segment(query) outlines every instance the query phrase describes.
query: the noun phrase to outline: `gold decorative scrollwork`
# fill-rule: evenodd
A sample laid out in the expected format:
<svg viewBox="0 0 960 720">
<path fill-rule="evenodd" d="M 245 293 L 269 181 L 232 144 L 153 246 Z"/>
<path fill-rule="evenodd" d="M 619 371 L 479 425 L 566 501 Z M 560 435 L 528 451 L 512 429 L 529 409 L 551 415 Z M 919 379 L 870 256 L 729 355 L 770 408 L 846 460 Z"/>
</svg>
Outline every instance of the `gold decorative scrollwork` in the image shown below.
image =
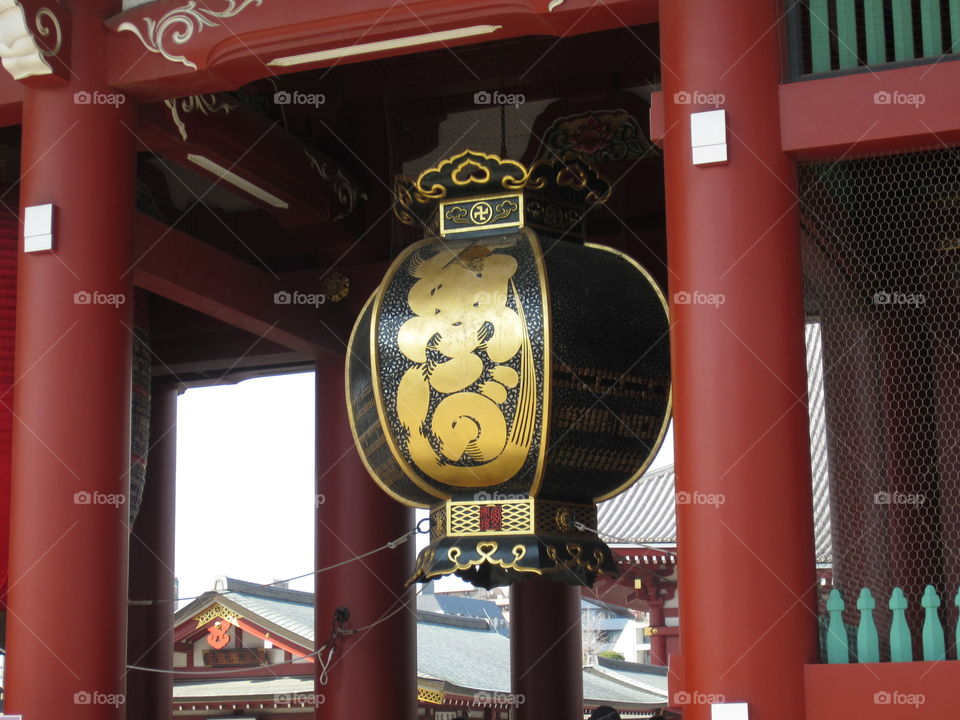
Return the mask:
<svg viewBox="0 0 960 720">
<path fill-rule="evenodd" d="M 453 206 L 446 211 L 445 215 L 446 219 L 458 224 L 471 224 L 466 209 L 461 206 Z"/>
<path fill-rule="evenodd" d="M 447 558 L 456 566 L 444 572 L 436 572 L 428 573 L 430 577 L 442 574 L 449 574 L 455 571 L 461 571 L 485 563 L 522 572 L 529 572 L 541 574 L 539 569 L 519 565 L 526 555 L 526 547 L 522 544 L 517 544 L 512 547 L 511 552 L 513 559 L 509 561 L 494 557 L 499 549 L 499 543 L 491 540 L 480 540 L 476 544 L 474 549 L 478 557 L 474 559 L 467 558 L 464 562 L 459 561 L 463 555 L 463 551 L 457 545 L 448 549 Z"/>
<path fill-rule="evenodd" d="M 417 557 L 414 575 L 415 577 L 428 570 L 432 564 L 435 558 L 435 549 L 428 546 Z M 458 548 L 450 548 L 452 550 Z"/>
<path fill-rule="evenodd" d="M 518 203 L 512 200 L 505 200 L 494 207 L 494 214 L 490 222 L 494 222 L 508 217 L 519 209 Z"/>
<path fill-rule="evenodd" d="M 414 180 L 405 177 L 398 179 L 395 191 L 397 198 L 395 213 L 404 224 L 417 225 L 417 217 L 424 218 L 424 209 L 437 201 L 446 199 L 452 190 L 459 199 L 475 189 L 477 196 L 486 196 L 504 191 L 546 191 L 549 185 L 579 196 L 580 200 L 590 204 L 604 202 L 610 197 L 610 185 L 595 168 L 582 160 L 560 162 L 542 159 L 527 167 L 518 162 L 487 153 L 468 149 L 424 171 Z M 499 209 L 501 220 L 517 210 L 504 203 Z"/>
<path fill-rule="evenodd" d="M 465 187 L 476 184 L 481 186 L 491 182 L 494 170 L 502 176 L 500 182 L 503 189 L 516 190 L 525 187 L 529 175 L 528 171 L 521 163 L 478 151 L 466 150 L 456 155 L 445 159 L 436 166 L 426 170 L 419 175 L 416 182 L 416 191 L 425 198 L 436 200 L 447 196 L 447 188 L 442 182 L 447 180 L 457 187 Z"/>
<path fill-rule="evenodd" d="M 557 510 L 555 518 L 555 523 L 558 529 L 565 532 L 573 529 L 572 520 L 573 514 L 570 508 L 562 507 Z"/>
<path fill-rule="evenodd" d="M 566 543 L 565 548 L 570 560 L 561 560 L 559 550 L 554 546 L 547 546 L 547 555 L 556 565 L 577 566 L 582 567 L 590 573 L 597 573 L 603 565 L 605 558 L 605 553 L 599 548 L 594 549 L 592 554 L 593 562 L 583 558 L 583 547 L 575 543 Z"/>
<path fill-rule="evenodd" d="M 208 609 L 194 618 L 197 622 L 196 628 L 199 628 L 211 621 L 217 618 L 223 619 L 232 624 L 240 617 L 239 613 L 231 610 L 218 602 L 209 607 Z"/>
</svg>

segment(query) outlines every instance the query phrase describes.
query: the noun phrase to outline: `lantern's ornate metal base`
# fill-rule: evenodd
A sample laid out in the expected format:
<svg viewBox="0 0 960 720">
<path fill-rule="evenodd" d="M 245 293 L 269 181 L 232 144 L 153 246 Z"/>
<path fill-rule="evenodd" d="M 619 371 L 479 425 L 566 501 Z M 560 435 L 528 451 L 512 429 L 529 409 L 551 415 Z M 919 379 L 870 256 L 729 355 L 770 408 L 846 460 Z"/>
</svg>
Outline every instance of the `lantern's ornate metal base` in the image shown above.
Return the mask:
<svg viewBox="0 0 960 720">
<path fill-rule="evenodd" d="M 431 544 L 420 553 L 414 574 L 407 583 L 426 582 L 436 577 L 454 574 L 477 586 L 488 588 L 510 584 L 529 574 L 544 575 L 563 583 L 590 586 L 599 572 L 615 572 L 616 566 L 609 548 L 593 533 L 578 529 L 576 523 L 596 527 L 597 511 L 595 506 L 531 498 L 513 499 L 489 499 L 476 497 L 468 500 L 450 500 L 431 509 Z"/>
</svg>

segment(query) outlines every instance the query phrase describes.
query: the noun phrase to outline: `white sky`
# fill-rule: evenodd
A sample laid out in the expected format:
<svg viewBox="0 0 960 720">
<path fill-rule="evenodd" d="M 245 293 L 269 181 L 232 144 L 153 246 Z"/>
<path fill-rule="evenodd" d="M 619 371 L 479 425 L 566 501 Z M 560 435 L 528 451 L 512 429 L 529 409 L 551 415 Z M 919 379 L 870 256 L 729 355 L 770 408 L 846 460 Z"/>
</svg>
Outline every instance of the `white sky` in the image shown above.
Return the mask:
<svg viewBox="0 0 960 720">
<path fill-rule="evenodd" d="M 176 574 L 180 582 L 180 598 L 194 596 L 213 588 L 214 577 L 224 575 L 264 584 L 312 571 L 314 559 L 314 373 L 304 373 L 250 380 L 237 384 L 189 390 L 179 397 L 177 440 Z M 672 424 L 663 446 L 651 468 L 673 464 Z M 313 591 L 312 577 L 290 583 L 292 588 Z M 446 581 L 439 589 L 450 589 L 461 580 Z M 371 548 L 354 548 L 359 554 Z M 427 540 L 422 534 L 418 548 Z"/>
</svg>

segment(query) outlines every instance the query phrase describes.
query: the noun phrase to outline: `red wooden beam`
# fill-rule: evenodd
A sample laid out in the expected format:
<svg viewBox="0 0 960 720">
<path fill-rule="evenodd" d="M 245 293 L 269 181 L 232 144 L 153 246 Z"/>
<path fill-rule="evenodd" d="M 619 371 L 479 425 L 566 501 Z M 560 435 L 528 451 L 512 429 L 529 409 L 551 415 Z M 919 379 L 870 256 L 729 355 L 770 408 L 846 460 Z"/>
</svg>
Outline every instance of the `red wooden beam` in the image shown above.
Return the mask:
<svg viewBox="0 0 960 720">
<path fill-rule="evenodd" d="M 307 662 L 313 663 L 315 660 L 314 656 L 308 656 L 312 651 L 296 644 L 288 642 L 269 633 L 258 627 L 242 619 L 239 618 L 234 622 L 237 627 L 265 641 L 271 642 L 274 646 L 292 654 L 299 658 L 305 658 Z"/>
<path fill-rule="evenodd" d="M 960 141 L 960 62 L 946 61 L 939 63 L 796 82 L 780 86 L 781 143 L 784 151 L 802 159 L 826 159 L 892 150 L 946 145 Z M 736 117 L 731 117 L 731 127 L 735 130 Z"/>
<path fill-rule="evenodd" d="M 565 36 L 653 22 L 657 19 L 657 0 L 610 0 L 602 4 L 589 0 L 426 0 L 402 4 L 387 0 L 358 0 L 332 2 L 271 3 L 254 0 L 212 0 L 188 11 L 182 0 L 157 0 L 111 18 L 107 24 L 113 32 L 110 44 L 112 85 L 144 97 L 160 98 L 231 89 L 255 79 L 345 62 L 353 62 L 525 35 Z M 285 65 L 282 59 L 326 50 L 327 55 L 305 64 Z M 484 26 L 493 26 L 492 32 L 484 32 Z"/>
<path fill-rule="evenodd" d="M 292 288 L 282 279 L 143 215 L 137 215 L 135 228 L 133 278 L 135 285 L 280 345 L 328 360 L 343 355 L 349 319 L 341 307 L 327 303 L 317 306 L 302 304 L 278 304 L 275 300 L 278 293 L 298 291 L 322 293 L 322 289 Z"/>
</svg>

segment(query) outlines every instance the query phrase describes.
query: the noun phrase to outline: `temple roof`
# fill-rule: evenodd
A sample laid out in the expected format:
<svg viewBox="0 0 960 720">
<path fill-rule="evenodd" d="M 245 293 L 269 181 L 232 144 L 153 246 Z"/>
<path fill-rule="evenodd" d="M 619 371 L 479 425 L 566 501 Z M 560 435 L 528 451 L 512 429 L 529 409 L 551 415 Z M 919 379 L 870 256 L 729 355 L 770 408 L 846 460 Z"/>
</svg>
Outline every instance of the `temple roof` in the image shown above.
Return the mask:
<svg viewBox="0 0 960 720">
<path fill-rule="evenodd" d="M 510 640 L 495 629 L 495 623 L 487 619 L 417 610 L 417 671 L 419 679 L 441 684 L 444 693 L 469 697 L 479 692 L 510 694 Z M 222 590 L 206 592 L 176 614 L 177 625 L 186 622 L 216 602 L 236 610 L 250 622 L 284 629 L 289 640 L 305 647 L 313 648 L 313 594 L 244 582 L 227 577 Z M 584 668 L 584 700 L 587 705 L 612 704 L 621 708 L 648 709 L 666 706 L 665 668 L 619 662 L 615 671 L 604 666 Z M 185 679 L 175 682 L 174 702 L 228 698 L 246 701 L 283 694 L 302 694 L 314 691 L 312 676 L 270 677 L 258 678 L 206 680 Z"/>
<path fill-rule="evenodd" d="M 246 701 L 271 698 L 276 695 L 304 695 L 314 692 L 314 678 L 310 676 L 291 676 L 283 677 L 265 676 L 256 678 L 200 680 L 202 681 L 177 682 L 174 689 L 174 702 L 181 702 L 197 699 L 209 700 L 242 698 Z"/>
<path fill-rule="evenodd" d="M 494 629 L 504 635 L 509 636 L 509 625 L 501 610 L 493 601 L 452 595 L 448 593 L 423 592 L 417 599 L 417 608 L 422 611 L 437 612 L 450 616 L 459 616 L 473 618 L 478 618 L 489 621 Z"/>
<path fill-rule="evenodd" d="M 651 691 L 667 693 L 668 687 L 668 671 L 667 667 L 642 664 L 598 656 L 598 665 L 605 674 L 643 687 L 648 687 Z"/>
<path fill-rule="evenodd" d="M 208 591 L 177 612 L 176 616 L 178 625 L 185 618 L 196 616 L 201 608 L 208 606 L 215 600 L 223 603 L 245 616 L 255 615 L 277 628 L 288 631 L 306 646 L 313 647 L 314 638 L 313 593 L 262 585 L 226 577 L 223 591 Z"/>
</svg>

